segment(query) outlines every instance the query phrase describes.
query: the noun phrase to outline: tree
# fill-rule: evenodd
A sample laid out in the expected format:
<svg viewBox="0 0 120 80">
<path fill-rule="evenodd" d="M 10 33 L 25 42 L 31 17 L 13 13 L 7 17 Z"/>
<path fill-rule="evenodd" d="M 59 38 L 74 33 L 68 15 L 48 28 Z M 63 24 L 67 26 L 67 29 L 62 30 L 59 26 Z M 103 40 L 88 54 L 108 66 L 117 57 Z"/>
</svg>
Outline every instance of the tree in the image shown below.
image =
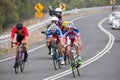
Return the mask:
<svg viewBox="0 0 120 80">
<path fill-rule="evenodd" d="M 2 18 L 1 25 L 3 29 L 7 28 L 8 25 L 15 22 L 19 19 L 19 17 L 16 11 L 16 6 L 14 4 L 13 0 L 9 0 L 5 1 L 6 0 L 0 0 L 0 4 L 1 8 L 0 12 L 1 12 L 0 16 L 2 16 Z"/>
</svg>

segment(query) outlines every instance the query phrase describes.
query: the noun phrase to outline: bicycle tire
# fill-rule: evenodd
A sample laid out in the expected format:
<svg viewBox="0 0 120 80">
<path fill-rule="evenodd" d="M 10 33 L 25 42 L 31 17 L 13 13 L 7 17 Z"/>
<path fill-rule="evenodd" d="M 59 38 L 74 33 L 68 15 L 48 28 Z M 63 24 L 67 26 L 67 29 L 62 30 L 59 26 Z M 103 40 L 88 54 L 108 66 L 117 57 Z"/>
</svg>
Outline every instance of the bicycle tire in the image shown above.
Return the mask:
<svg viewBox="0 0 120 80">
<path fill-rule="evenodd" d="M 54 49 L 56 50 L 53 50 L 53 62 L 55 70 L 58 70 L 56 69 L 61 68 L 61 64 L 59 59 L 60 55 L 59 56 L 59 51 L 55 51 L 58 49 Z"/>
<path fill-rule="evenodd" d="M 57 70 L 57 63 L 55 59 L 55 56 L 53 54 L 53 61 L 54 69 Z"/>
<path fill-rule="evenodd" d="M 75 75 L 76 72 L 76 69 L 74 56 L 75 55 L 71 54 L 71 61 L 72 73 L 74 78 L 76 77 L 76 73 Z"/>
<path fill-rule="evenodd" d="M 75 65 L 70 64 L 76 69 L 72 70 L 72 72 L 75 79 L 77 75 L 80 76 L 80 70 L 79 69 L 80 65 L 78 65 L 75 59 L 76 58 L 73 58 L 74 64 Z M 72 62 L 72 61 L 71 60 L 71 62 Z"/>
<path fill-rule="evenodd" d="M 24 71 L 25 63 L 23 60 L 20 65 L 20 71 L 23 72 Z"/>
<path fill-rule="evenodd" d="M 78 76 L 80 76 L 80 72 L 78 67 L 76 68 L 77 70 Z"/>
<path fill-rule="evenodd" d="M 59 59 L 60 57 L 60 51 L 57 47 L 56 51 L 57 49 L 56 54 L 57 52 L 57 58 L 58 60 L 57 60 L 59 68 L 61 68 L 61 61 Z"/>
<path fill-rule="evenodd" d="M 18 64 L 15 68 L 15 74 L 18 74 L 19 70 L 19 64 L 17 63 Z"/>
</svg>

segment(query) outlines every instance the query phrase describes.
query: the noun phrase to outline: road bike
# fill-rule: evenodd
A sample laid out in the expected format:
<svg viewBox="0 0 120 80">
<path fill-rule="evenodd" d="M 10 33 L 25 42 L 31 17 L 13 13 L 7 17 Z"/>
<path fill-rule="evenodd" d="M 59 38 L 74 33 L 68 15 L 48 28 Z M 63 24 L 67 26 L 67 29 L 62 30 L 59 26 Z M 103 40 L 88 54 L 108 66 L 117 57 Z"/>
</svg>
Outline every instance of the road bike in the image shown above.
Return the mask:
<svg viewBox="0 0 120 80">
<path fill-rule="evenodd" d="M 61 68 L 61 64 L 60 59 L 61 61 L 60 56 L 60 51 L 58 47 L 57 46 L 57 41 L 59 40 L 55 39 L 51 44 L 51 51 L 53 63 L 55 70 L 58 70 L 56 69 Z M 41 33 L 46 35 L 47 36 L 47 35 L 46 31 L 41 31 Z M 47 39 L 47 37 L 45 38 Z"/>
<path fill-rule="evenodd" d="M 23 43 L 18 43 L 18 47 L 17 52 L 18 53 L 17 56 L 18 54 L 17 59 L 16 63 L 17 61 L 16 65 L 17 64 L 15 68 L 15 73 L 16 75 L 19 71 L 19 68 L 21 72 L 23 72 L 25 67 L 24 56 L 24 52 L 25 54 L 24 46 L 27 44 Z M 12 43 L 15 44 L 17 43 Z"/>
<path fill-rule="evenodd" d="M 75 45 L 71 44 L 70 47 L 71 45 L 71 52 L 70 50 L 71 56 L 71 68 L 74 79 L 78 73 L 78 76 L 80 76 L 80 72 L 79 69 L 81 65 L 78 65 L 78 61 L 76 53 L 73 46 Z"/>
<path fill-rule="evenodd" d="M 52 54 L 53 63 L 55 70 L 58 70 L 56 69 L 61 68 L 60 57 L 60 52 L 57 46 L 57 39 L 55 39 L 52 44 L 51 46 L 52 48 L 53 56 Z"/>
</svg>

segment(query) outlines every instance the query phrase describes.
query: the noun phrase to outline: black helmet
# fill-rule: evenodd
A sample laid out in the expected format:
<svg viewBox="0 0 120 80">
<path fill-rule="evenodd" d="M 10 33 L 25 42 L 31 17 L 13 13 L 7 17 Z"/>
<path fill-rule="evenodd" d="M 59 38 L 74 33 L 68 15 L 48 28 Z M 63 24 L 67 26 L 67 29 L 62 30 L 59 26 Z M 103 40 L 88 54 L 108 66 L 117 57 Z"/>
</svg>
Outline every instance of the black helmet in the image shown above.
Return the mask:
<svg viewBox="0 0 120 80">
<path fill-rule="evenodd" d="M 22 23 L 17 23 L 16 25 L 16 29 L 19 30 L 21 30 L 23 27 Z"/>
</svg>

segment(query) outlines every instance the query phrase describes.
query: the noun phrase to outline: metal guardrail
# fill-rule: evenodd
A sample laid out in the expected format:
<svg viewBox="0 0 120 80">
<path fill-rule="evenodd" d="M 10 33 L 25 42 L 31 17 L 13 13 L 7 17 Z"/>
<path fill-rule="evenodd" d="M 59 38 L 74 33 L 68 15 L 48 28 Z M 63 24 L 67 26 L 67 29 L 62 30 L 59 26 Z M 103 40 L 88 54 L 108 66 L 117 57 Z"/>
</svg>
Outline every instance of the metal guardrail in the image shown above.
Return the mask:
<svg viewBox="0 0 120 80">
<path fill-rule="evenodd" d="M 91 11 L 95 10 L 106 9 L 110 9 L 112 7 L 110 6 L 107 6 L 103 7 L 97 7 L 89 8 L 75 9 L 67 11 L 65 11 L 64 10 L 63 15 L 70 14 L 75 14 L 79 12 L 88 11 L 89 11 L 93 10 Z M 42 27 L 48 23 L 49 23 L 50 19 L 50 17 L 44 20 L 45 21 L 38 23 L 40 24 L 36 24 L 29 26 L 28 27 L 29 32 L 35 31 L 37 29 L 41 27 Z M 4 43 L 9 41 L 10 34 L 8 35 L 7 35 L 0 37 L 0 44 Z"/>
</svg>

